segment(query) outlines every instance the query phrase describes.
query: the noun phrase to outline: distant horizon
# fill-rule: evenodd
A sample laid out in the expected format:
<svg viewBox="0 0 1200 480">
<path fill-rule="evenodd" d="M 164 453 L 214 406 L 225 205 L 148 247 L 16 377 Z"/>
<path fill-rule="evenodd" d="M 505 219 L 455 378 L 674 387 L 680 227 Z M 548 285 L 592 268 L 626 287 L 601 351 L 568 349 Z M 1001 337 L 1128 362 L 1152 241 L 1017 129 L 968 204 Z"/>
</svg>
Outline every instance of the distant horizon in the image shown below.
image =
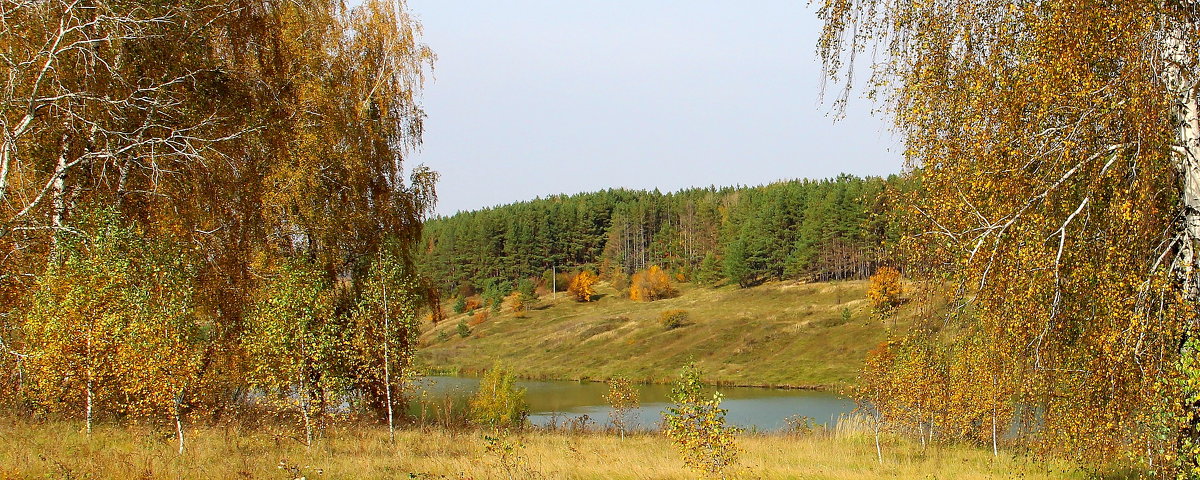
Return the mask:
<svg viewBox="0 0 1200 480">
<path fill-rule="evenodd" d="M 840 121 L 830 101 L 840 87 L 830 84 L 830 100 L 820 100 L 823 77 L 814 47 L 822 24 L 811 7 L 795 2 L 772 0 L 737 7 L 720 2 L 663 0 L 659 2 L 514 0 L 510 2 L 408 0 L 409 10 L 424 26 L 423 40 L 439 57 L 421 100 L 427 115 L 422 146 L 405 159 L 407 169 L 423 163 L 440 174 L 438 215 L 445 216 L 542 197 L 618 188 L 675 191 L 697 185 L 765 184 L 783 178 L 829 178 L 841 173 L 884 176 L 902 171 L 902 150 L 886 116 L 873 116 L 874 105 L 853 95 Z"/>
</svg>

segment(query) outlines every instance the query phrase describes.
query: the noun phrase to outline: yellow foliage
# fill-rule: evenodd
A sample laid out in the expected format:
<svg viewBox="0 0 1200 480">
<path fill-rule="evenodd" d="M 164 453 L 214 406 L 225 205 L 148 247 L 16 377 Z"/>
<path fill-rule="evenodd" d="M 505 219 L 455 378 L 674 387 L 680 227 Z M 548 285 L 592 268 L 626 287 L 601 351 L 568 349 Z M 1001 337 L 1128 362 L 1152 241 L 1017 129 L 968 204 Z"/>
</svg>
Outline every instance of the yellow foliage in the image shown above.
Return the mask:
<svg viewBox="0 0 1200 480">
<path fill-rule="evenodd" d="M 671 284 L 669 276 L 659 266 L 653 266 L 642 272 L 635 273 L 632 277 L 630 288 L 630 299 L 636 301 L 651 301 L 674 296 L 677 292 Z"/>
<path fill-rule="evenodd" d="M 903 287 L 900 282 L 901 274 L 896 268 L 884 266 L 878 269 L 870 279 L 870 283 L 867 292 L 867 296 L 876 312 L 886 315 L 902 303 Z"/>
<path fill-rule="evenodd" d="M 581 302 L 590 301 L 595 294 L 595 284 L 598 280 L 597 276 L 589 271 L 585 270 L 572 277 L 568 291 L 576 300 Z"/>
<path fill-rule="evenodd" d="M 1200 419 L 1183 378 L 1186 339 L 1200 334 L 1196 317 L 1197 293 L 1186 286 L 1200 276 L 1193 259 L 1195 209 L 1183 189 L 1197 176 L 1186 158 L 1195 152 L 1194 125 L 1180 118 L 1196 118 L 1197 16 L 1178 2 L 971 1 L 907 2 L 822 0 L 826 28 L 818 45 L 830 75 L 855 71 L 850 51 L 882 46 L 874 85 L 889 103 L 919 186 L 906 196 L 911 224 L 898 249 L 961 307 L 952 318 L 928 318 L 902 341 L 907 345 L 875 372 L 881 383 L 912 392 L 945 392 L 936 409 L 924 408 L 920 396 L 909 396 L 897 410 L 939 415 L 922 423 L 969 431 L 985 424 L 990 444 L 993 418 L 1003 430 L 1006 408 L 1037 405 L 1037 433 L 1013 440 L 1033 448 L 1096 462 L 1122 456 L 1166 470 L 1163 477 L 1200 467 L 1200 459 L 1180 446 L 1200 443 Z M 871 297 L 877 307 L 890 307 L 897 297 L 881 286 Z M 869 399 L 876 406 L 893 392 Z M 1181 454 L 1190 458 L 1171 466 Z"/>
<path fill-rule="evenodd" d="M 522 317 L 528 308 L 527 302 L 521 292 L 514 291 L 504 299 L 504 307 L 518 317 Z"/>
</svg>

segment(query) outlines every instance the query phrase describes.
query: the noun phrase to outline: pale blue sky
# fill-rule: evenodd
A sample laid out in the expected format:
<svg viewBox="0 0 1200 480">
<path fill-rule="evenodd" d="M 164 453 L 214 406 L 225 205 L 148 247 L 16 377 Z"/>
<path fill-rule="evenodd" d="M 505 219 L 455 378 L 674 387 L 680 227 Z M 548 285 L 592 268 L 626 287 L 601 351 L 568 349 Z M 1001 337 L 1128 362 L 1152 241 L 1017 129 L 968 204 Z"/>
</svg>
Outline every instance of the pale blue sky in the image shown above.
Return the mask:
<svg viewBox="0 0 1200 480">
<path fill-rule="evenodd" d="M 637 0 L 408 0 L 410 9 L 424 26 L 425 40 L 438 55 L 433 80 L 426 87 L 423 102 L 428 115 L 423 148 L 410 157 L 410 165 L 422 162 L 441 173 L 438 213 L 446 214 L 559 193 L 573 193 L 618 187 L 672 191 L 692 186 L 757 184 L 790 178 L 824 178 L 844 172 L 862 175 L 884 175 L 901 170 L 901 151 L 883 116 L 872 116 L 870 102 L 853 102 L 844 119 L 834 123 L 828 103 L 819 103 L 820 66 L 814 52 L 820 22 L 805 0 L 769 0 L 744 2 Z"/>
</svg>

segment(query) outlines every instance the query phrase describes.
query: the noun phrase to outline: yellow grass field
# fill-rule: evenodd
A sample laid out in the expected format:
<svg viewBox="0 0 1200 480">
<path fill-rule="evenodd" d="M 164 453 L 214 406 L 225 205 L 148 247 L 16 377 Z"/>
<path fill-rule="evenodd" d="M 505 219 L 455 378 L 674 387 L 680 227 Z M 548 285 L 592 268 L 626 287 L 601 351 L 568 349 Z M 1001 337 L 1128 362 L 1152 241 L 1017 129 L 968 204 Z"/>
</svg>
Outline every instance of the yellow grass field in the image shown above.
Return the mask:
<svg viewBox="0 0 1200 480">
<path fill-rule="evenodd" d="M 189 432 L 187 452 L 178 456 L 173 432 L 167 429 L 100 425 L 89 437 L 81 432 L 81 423 L 60 421 L 41 423 L 0 416 L 0 479 L 297 479 L 406 478 L 437 479 L 700 479 L 699 473 L 686 469 L 667 438 L 649 433 L 624 437 L 601 433 L 529 432 L 509 435 L 488 451 L 487 432 L 476 430 L 446 430 L 412 427 L 398 432 L 395 444 L 390 443 L 386 428 L 359 425 L 332 428 L 309 449 L 294 440 L 294 432 L 271 427 L 254 431 L 236 426 L 196 428 Z M 1082 479 L 1091 477 L 1064 462 L 1039 460 L 1003 453 L 995 459 L 988 450 L 962 446 L 936 446 L 923 451 L 918 443 L 894 439 L 883 442 L 884 465 L 878 465 L 872 436 L 845 432 L 804 436 L 744 436 L 737 439 L 742 451 L 738 467 L 730 478 L 761 479 Z"/>
</svg>

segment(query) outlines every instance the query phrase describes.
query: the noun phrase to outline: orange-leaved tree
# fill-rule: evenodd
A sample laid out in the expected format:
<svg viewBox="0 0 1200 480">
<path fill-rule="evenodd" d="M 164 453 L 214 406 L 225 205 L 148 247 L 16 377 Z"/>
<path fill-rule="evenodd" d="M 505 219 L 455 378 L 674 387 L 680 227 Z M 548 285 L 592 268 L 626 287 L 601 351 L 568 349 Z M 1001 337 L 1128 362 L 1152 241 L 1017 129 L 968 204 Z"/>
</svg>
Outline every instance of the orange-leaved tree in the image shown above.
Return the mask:
<svg viewBox="0 0 1200 480">
<path fill-rule="evenodd" d="M 636 273 L 632 276 L 630 284 L 630 299 L 637 301 L 651 301 L 671 297 L 677 293 L 667 273 L 656 265 L 648 268 L 647 270 Z"/>
<path fill-rule="evenodd" d="M 517 317 L 524 317 L 525 313 L 529 306 L 526 295 L 518 291 L 514 291 L 504 298 L 504 308 L 512 312 Z"/>
<path fill-rule="evenodd" d="M 896 268 L 885 266 L 880 268 L 870 277 L 868 289 L 866 294 L 876 314 L 885 318 L 891 315 L 898 306 L 902 303 L 903 287 L 901 283 L 901 274 Z"/>
<path fill-rule="evenodd" d="M 568 291 L 577 301 L 584 302 L 590 302 L 596 293 L 595 288 L 598 278 L 595 274 L 587 270 L 582 270 L 571 278 Z"/>
</svg>

